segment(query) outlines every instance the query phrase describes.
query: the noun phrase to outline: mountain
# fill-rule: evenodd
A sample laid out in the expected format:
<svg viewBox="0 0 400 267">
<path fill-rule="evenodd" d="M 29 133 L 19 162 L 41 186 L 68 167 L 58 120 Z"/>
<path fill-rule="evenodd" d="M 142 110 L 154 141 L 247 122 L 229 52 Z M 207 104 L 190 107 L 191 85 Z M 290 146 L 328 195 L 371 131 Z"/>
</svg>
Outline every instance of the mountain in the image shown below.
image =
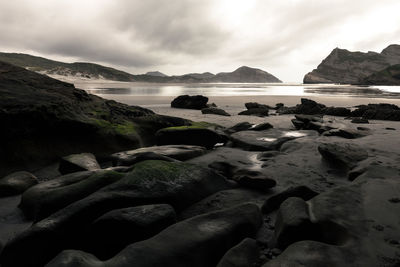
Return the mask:
<svg viewBox="0 0 400 267">
<path fill-rule="evenodd" d="M 249 83 L 279 83 L 283 82 L 271 74 L 262 70 L 245 66 L 243 66 L 232 72 L 224 72 L 216 74 L 214 77 L 210 79 L 214 82 L 233 82 L 233 83 L 237 82 L 242 83 L 240 82 Z"/>
<path fill-rule="evenodd" d="M 0 53 L 0 61 L 8 63 L 56 78 L 60 78 L 60 76 L 89 79 L 102 79 L 120 81 L 152 82 L 159 83 L 201 83 L 224 82 L 230 82 L 234 83 L 238 82 L 249 83 L 276 82 L 282 82 L 274 76 L 262 70 L 243 66 L 232 72 L 220 73 L 216 75 L 209 72 L 199 73 L 191 73 L 182 75 L 168 76 L 158 71 L 152 71 L 145 74 L 135 75 L 112 68 L 92 63 L 85 63 L 81 62 L 71 63 L 66 63 L 26 54 L 14 53 Z"/>
<path fill-rule="evenodd" d="M 374 52 L 369 52 L 365 53 L 361 52 L 351 52 L 345 49 L 335 48 L 318 66 L 318 67 L 311 72 L 305 75 L 303 82 L 306 83 L 332 83 L 355 84 L 361 83 L 363 79 L 392 65 L 400 63 L 400 45 L 390 45 L 380 53 Z"/>
<path fill-rule="evenodd" d="M 375 73 L 361 80 L 361 84 L 372 85 L 400 85 L 400 64 L 396 64 L 386 68 L 383 70 Z"/>
<path fill-rule="evenodd" d="M 148 72 L 144 75 L 152 76 L 163 77 L 167 77 L 167 75 L 158 71 L 150 71 L 152 72 Z"/>
<path fill-rule="evenodd" d="M 53 75 L 70 76 L 82 78 L 101 79 L 124 81 L 133 81 L 134 79 L 133 75 L 116 69 L 92 63 L 84 63 L 80 62 L 72 63 L 66 63 L 26 54 L 14 53 L 0 53 L 0 61 L 8 63 L 34 71 L 52 76 Z"/>
</svg>

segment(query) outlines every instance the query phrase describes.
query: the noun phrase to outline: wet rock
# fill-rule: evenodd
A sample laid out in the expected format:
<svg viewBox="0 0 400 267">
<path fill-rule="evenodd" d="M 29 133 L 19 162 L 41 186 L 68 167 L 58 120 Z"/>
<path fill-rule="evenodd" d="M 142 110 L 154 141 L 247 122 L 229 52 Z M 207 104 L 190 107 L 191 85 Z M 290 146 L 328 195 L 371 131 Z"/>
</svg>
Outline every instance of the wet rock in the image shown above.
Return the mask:
<svg viewBox="0 0 400 267">
<path fill-rule="evenodd" d="M 312 190 L 306 186 L 294 186 L 296 187 L 291 187 L 283 191 L 268 198 L 265 202 L 262 207 L 262 211 L 265 213 L 269 213 L 279 208 L 280 205 L 287 199 L 291 197 L 301 198 L 302 199 L 306 201 L 311 199 L 318 195 L 318 193 Z"/>
<path fill-rule="evenodd" d="M 152 153 L 169 158 L 183 161 L 200 156 L 206 153 L 206 149 L 200 146 L 180 145 L 165 145 L 161 146 L 156 146 L 141 148 L 133 150 L 120 152 L 112 154 L 111 157 L 114 166 L 121 166 L 119 165 L 128 166 L 134 164 L 142 157 L 143 153 Z"/>
<path fill-rule="evenodd" d="M 351 110 L 343 107 L 328 107 L 324 109 L 323 112 L 326 115 L 337 116 L 341 116 L 345 117 L 350 115 L 351 114 Z"/>
<path fill-rule="evenodd" d="M 121 266 L 132 265 L 140 267 L 151 266 L 216 266 L 226 251 L 245 238 L 254 236 L 261 223 L 261 216 L 257 207 L 252 204 L 244 204 L 234 208 L 215 212 L 196 217 L 180 222 L 169 227 L 150 239 L 132 244 L 127 247 L 114 257 L 104 262 L 100 261 L 86 253 L 68 250 L 61 253 L 48 264 L 47 267 L 58 266 L 71 266 L 71 264 L 81 261 L 81 266 L 113 266 L 117 267 Z"/>
<path fill-rule="evenodd" d="M 342 166 L 347 168 L 351 170 L 357 165 L 357 163 L 368 158 L 368 152 L 364 149 L 356 144 L 340 143 L 323 143 L 318 146 L 318 150 L 324 159 L 330 163 L 338 165 L 338 167 Z"/>
<path fill-rule="evenodd" d="M 281 152 L 277 151 L 265 151 L 267 152 L 262 152 L 257 155 L 257 159 L 260 161 L 266 161 L 270 160 L 270 159 L 282 154 Z"/>
<path fill-rule="evenodd" d="M 37 178 L 32 174 L 28 172 L 23 171 L 19 171 L 19 172 L 12 173 L 1 179 L 0 180 L 0 197 L 4 197 L 8 196 L 21 194 L 29 188 L 37 184 L 38 182 Z"/>
<path fill-rule="evenodd" d="M 63 208 L 74 202 L 79 200 L 104 187 L 109 184 L 117 181 L 125 175 L 123 174 L 112 171 L 101 171 L 93 172 L 87 171 L 85 172 L 79 172 L 59 177 L 49 181 L 41 183 L 25 191 L 21 198 L 21 202 L 20 207 L 24 212 L 27 217 L 38 221 Z"/>
<path fill-rule="evenodd" d="M 285 248 L 289 245 L 297 241 L 308 239 L 313 235 L 313 226 L 310 220 L 307 203 L 301 198 L 291 197 L 284 201 L 281 205 L 278 212 L 275 225 L 275 236 L 278 248 Z"/>
<path fill-rule="evenodd" d="M 267 190 L 275 186 L 276 185 L 276 181 L 270 178 L 265 176 L 263 173 L 256 171 L 245 169 L 241 169 L 234 171 L 232 179 L 242 186 L 257 190 Z"/>
<path fill-rule="evenodd" d="M 260 250 L 257 244 L 256 240 L 249 238 L 245 238 L 244 240 L 234 247 L 229 250 L 223 257 L 218 264 L 217 267 L 247 267 L 252 266 L 255 264 L 259 257 Z"/>
<path fill-rule="evenodd" d="M 157 145 L 192 145 L 201 146 L 209 149 L 213 148 L 215 144 L 220 143 L 226 143 L 227 141 L 224 136 L 220 135 L 215 131 L 210 129 L 193 126 L 182 126 L 180 127 L 175 127 L 165 128 L 160 130 L 156 133 Z"/>
<path fill-rule="evenodd" d="M 331 130 L 323 132 L 323 136 L 336 136 L 348 139 L 353 139 L 362 137 L 366 136 L 366 133 L 361 131 L 350 129 L 331 129 Z"/>
<path fill-rule="evenodd" d="M 351 121 L 351 123 L 362 124 L 367 124 L 370 122 L 366 119 L 357 117 L 358 118 L 353 118 Z"/>
<path fill-rule="evenodd" d="M 79 154 L 74 154 L 61 158 L 59 168 L 59 172 L 64 175 L 67 174 L 75 172 L 84 171 L 92 171 L 100 169 L 100 167 L 94 155 L 90 153 L 83 153 Z"/>
<path fill-rule="evenodd" d="M 136 164 L 132 171 L 119 180 L 64 208 L 36 223 L 15 238 L 6 245 L 1 256 L 1 266 L 42 266 L 62 250 L 70 247 L 75 243 L 81 243 L 80 239 L 84 234 L 86 227 L 103 214 L 112 210 L 133 206 L 158 203 L 164 203 L 172 205 L 176 211 L 182 210 L 209 195 L 222 190 L 230 189 L 232 185 L 224 178 L 209 169 L 187 163 L 158 161 L 145 161 Z"/>
<path fill-rule="evenodd" d="M 191 109 L 195 109 L 200 110 L 207 107 L 208 98 L 200 95 L 192 96 L 186 95 L 182 95 L 177 97 L 171 102 L 171 107 L 176 108 Z"/>
<path fill-rule="evenodd" d="M 213 107 L 206 107 L 208 108 L 204 108 L 201 110 L 202 114 L 211 114 L 225 116 L 232 116 L 224 110 L 219 108 Z"/>
<path fill-rule="evenodd" d="M 86 232 L 86 241 L 83 245 L 85 251 L 92 253 L 100 259 L 108 259 L 115 255 L 129 244 L 150 238 L 169 226 L 176 222 L 176 215 L 174 209 L 170 205 L 164 204 L 156 204 L 119 209 L 108 212 L 97 219 L 89 226 Z"/>
<path fill-rule="evenodd" d="M 269 123 L 263 123 L 255 125 L 248 130 L 259 131 L 267 130 L 273 128 L 273 127 L 274 126 Z"/>
<path fill-rule="evenodd" d="M 254 125 L 248 122 L 240 122 L 242 123 L 238 123 L 231 127 L 226 130 L 226 133 L 230 134 L 241 131 L 249 130 L 249 129 Z"/>
<path fill-rule="evenodd" d="M 269 116 L 269 109 L 267 108 L 254 108 L 250 109 L 243 111 L 237 114 L 240 115 L 246 115 L 253 116 L 264 117 Z"/>
</svg>

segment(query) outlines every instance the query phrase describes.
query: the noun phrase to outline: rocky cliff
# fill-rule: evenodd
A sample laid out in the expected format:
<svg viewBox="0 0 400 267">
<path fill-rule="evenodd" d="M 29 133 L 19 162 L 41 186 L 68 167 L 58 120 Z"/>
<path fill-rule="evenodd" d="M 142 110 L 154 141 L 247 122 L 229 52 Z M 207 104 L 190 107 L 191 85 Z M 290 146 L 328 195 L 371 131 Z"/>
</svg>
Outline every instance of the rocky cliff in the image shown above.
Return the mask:
<svg viewBox="0 0 400 267">
<path fill-rule="evenodd" d="M 333 83 L 354 84 L 358 84 L 365 78 L 390 66 L 391 65 L 400 63 L 400 45 L 391 45 L 384 49 L 381 53 L 371 52 L 366 53 L 360 52 L 351 52 L 345 49 L 335 48 L 322 62 L 318 67 L 311 72 L 305 75 L 303 82 L 306 83 Z"/>
<path fill-rule="evenodd" d="M 400 85 L 400 64 L 396 64 L 386 68 L 383 70 L 375 73 L 361 80 L 361 84 L 372 85 Z"/>
</svg>

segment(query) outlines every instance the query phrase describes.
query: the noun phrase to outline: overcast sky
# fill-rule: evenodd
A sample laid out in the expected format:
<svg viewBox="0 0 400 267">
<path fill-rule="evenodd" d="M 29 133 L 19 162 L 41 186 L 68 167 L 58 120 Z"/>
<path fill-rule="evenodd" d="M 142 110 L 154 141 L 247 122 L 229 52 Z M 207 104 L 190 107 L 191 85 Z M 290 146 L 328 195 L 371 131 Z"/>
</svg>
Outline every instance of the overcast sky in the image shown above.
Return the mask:
<svg viewBox="0 0 400 267">
<path fill-rule="evenodd" d="M 269 72 L 286 82 L 300 82 L 305 74 L 314 68 L 336 47 L 362 51 L 380 51 L 391 43 L 400 44 L 400 0 L 394 0 L 232 0 L 49 0 L 0 0 L 0 51 L 29 53 L 67 62 L 80 61 L 89 61 L 119 68 L 135 74 L 158 70 L 169 75 L 209 71 L 215 73 L 223 71 L 232 71 L 242 65 L 260 68 Z"/>
</svg>

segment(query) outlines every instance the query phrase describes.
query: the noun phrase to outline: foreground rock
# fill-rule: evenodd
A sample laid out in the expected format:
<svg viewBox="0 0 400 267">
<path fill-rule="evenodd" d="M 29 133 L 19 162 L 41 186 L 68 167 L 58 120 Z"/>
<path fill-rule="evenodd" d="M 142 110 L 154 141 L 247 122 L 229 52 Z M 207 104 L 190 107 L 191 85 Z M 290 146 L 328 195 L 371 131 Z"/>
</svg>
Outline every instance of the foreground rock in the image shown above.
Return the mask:
<svg viewBox="0 0 400 267">
<path fill-rule="evenodd" d="M 22 171 L 18 172 L 16 172 L 8 175 L 0 180 L 0 197 L 4 197 L 14 195 L 20 194 L 27 190 L 29 188 L 37 184 L 38 182 L 37 178 L 32 174 L 28 172 Z"/>
<path fill-rule="evenodd" d="M 68 250 L 61 253 L 48 264 L 47 267 L 58 266 L 123 266 L 132 265 L 140 267 L 151 266 L 172 266 L 176 267 L 197 266 L 216 266 L 218 262 L 226 251 L 238 243 L 244 238 L 254 236 L 261 223 L 261 217 L 258 207 L 252 204 L 245 204 L 231 209 L 211 213 L 196 217 L 176 224 L 166 229 L 159 234 L 152 238 L 141 242 L 135 243 L 127 247 L 114 257 L 109 260 L 102 262 L 91 255 L 83 252 Z"/>
<path fill-rule="evenodd" d="M 193 96 L 185 95 L 181 95 L 174 99 L 171 103 L 171 107 L 176 108 L 191 109 L 195 109 L 199 110 L 203 109 L 208 107 L 207 106 L 208 98 L 200 95 Z"/>
<path fill-rule="evenodd" d="M 373 104 L 363 105 L 357 106 L 357 109 L 352 112 L 351 115 L 357 117 L 362 117 L 363 119 L 378 120 L 383 120 L 400 121 L 400 109 L 397 105 L 389 104 L 382 103 L 380 104 Z"/>
<path fill-rule="evenodd" d="M 94 155 L 90 153 L 82 153 L 80 154 L 75 154 L 67 156 L 61 158 L 59 167 L 59 171 L 61 174 L 65 174 L 82 171 L 92 171 L 100 169 L 100 166 L 97 161 Z"/>
<path fill-rule="evenodd" d="M 138 157 L 144 153 L 152 153 L 182 161 L 188 160 L 202 155 L 206 153 L 206 149 L 200 146 L 180 145 L 165 145 L 161 146 L 156 146 L 141 148 L 133 150 L 120 152 L 112 154 L 111 156 L 114 166 L 129 166 L 138 162 Z"/>
<path fill-rule="evenodd" d="M 340 143 L 323 143 L 318 146 L 318 150 L 322 156 L 326 160 L 332 164 L 345 167 L 351 170 L 353 168 L 357 165 L 357 163 L 368 158 L 368 152 L 364 149 L 356 144 Z"/>
<path fill-rule="evenodd" d="M 206 107 L 208 108 L 204 108 L 201 110 L 202 114 L 211 114 L 225 116 L 232 116 L 224 110 L 219 108 L 213 107 Z"/>
<path fill-rule="evenodd" d="M 154 135 L 157 130 L 167 127 L 184 125 L 189 124 L 186 120 L 157 115 L 147 109 L 122 104 L 91 95 L 82 90 L 75 89 L 73 85 L 66 83 L 5 63 L 0 63 L 0 125 L 7 125 L 7 131 L 0 131 L 0 138 L 8 142 L 0 142 L 0 161 L 3 165 L 0 169 L 0 177 L 21 169 L 31 171 L 48 165 L 67 155 L 85 152 L 93 153 L 97 156 L 104 157 L 114 152 L 136 148 L 145 145 L 155 144 Z"/>
<path fill-rule="evenodd" d="M 389 201 L 399 195 L 400 185 L 396 179 L 370 179 L 344 187 L 339 187 L 318 196 L 309 201 L 308 210 L 313 226 L 306 236 L 303 236 L 302 241 L 292 243 L 280 256 L 264 265 L 264 267 L 277 266 L 297 266 L 300 261 L 305 266 L 346 266 L 350 265 L 355 266 L 397 266 L 400 261 L 398 250 L 399 227 L 398 220 L 400 212 L 400 205 Z M 301 229 L 297 228 L 299 234 Z M 296 213 L 300 211 L 300 206 Z"/>
<path fill-rule="evenodd" d="M 181 210 L 216 192 L 233 187 L 227 180 L 209 169 L 185 163 L 158 161 L 144 161 L 135 165 L 133 170 L 117 181 L 66 207 L 40 221 L 8 243 L 4 248 L 1 258 L 1 266 L 42 266 L 63 249 L 74 247 L 79 249 L 86 230 L 92 222 L 105 213 L 115 209 L 146 204 L 163 203 L 170 204 L 176 210 Z"/>
<path fill-rule="evenodd" d="M 216 267 L 244 267 L 253 266 L 257 261 L 259 257 L 259 248 L 257 244 L 256 240 L 250 238 L 246 238 L 236 246 L 232 248 L 226 253 Z"/>
</svg>

